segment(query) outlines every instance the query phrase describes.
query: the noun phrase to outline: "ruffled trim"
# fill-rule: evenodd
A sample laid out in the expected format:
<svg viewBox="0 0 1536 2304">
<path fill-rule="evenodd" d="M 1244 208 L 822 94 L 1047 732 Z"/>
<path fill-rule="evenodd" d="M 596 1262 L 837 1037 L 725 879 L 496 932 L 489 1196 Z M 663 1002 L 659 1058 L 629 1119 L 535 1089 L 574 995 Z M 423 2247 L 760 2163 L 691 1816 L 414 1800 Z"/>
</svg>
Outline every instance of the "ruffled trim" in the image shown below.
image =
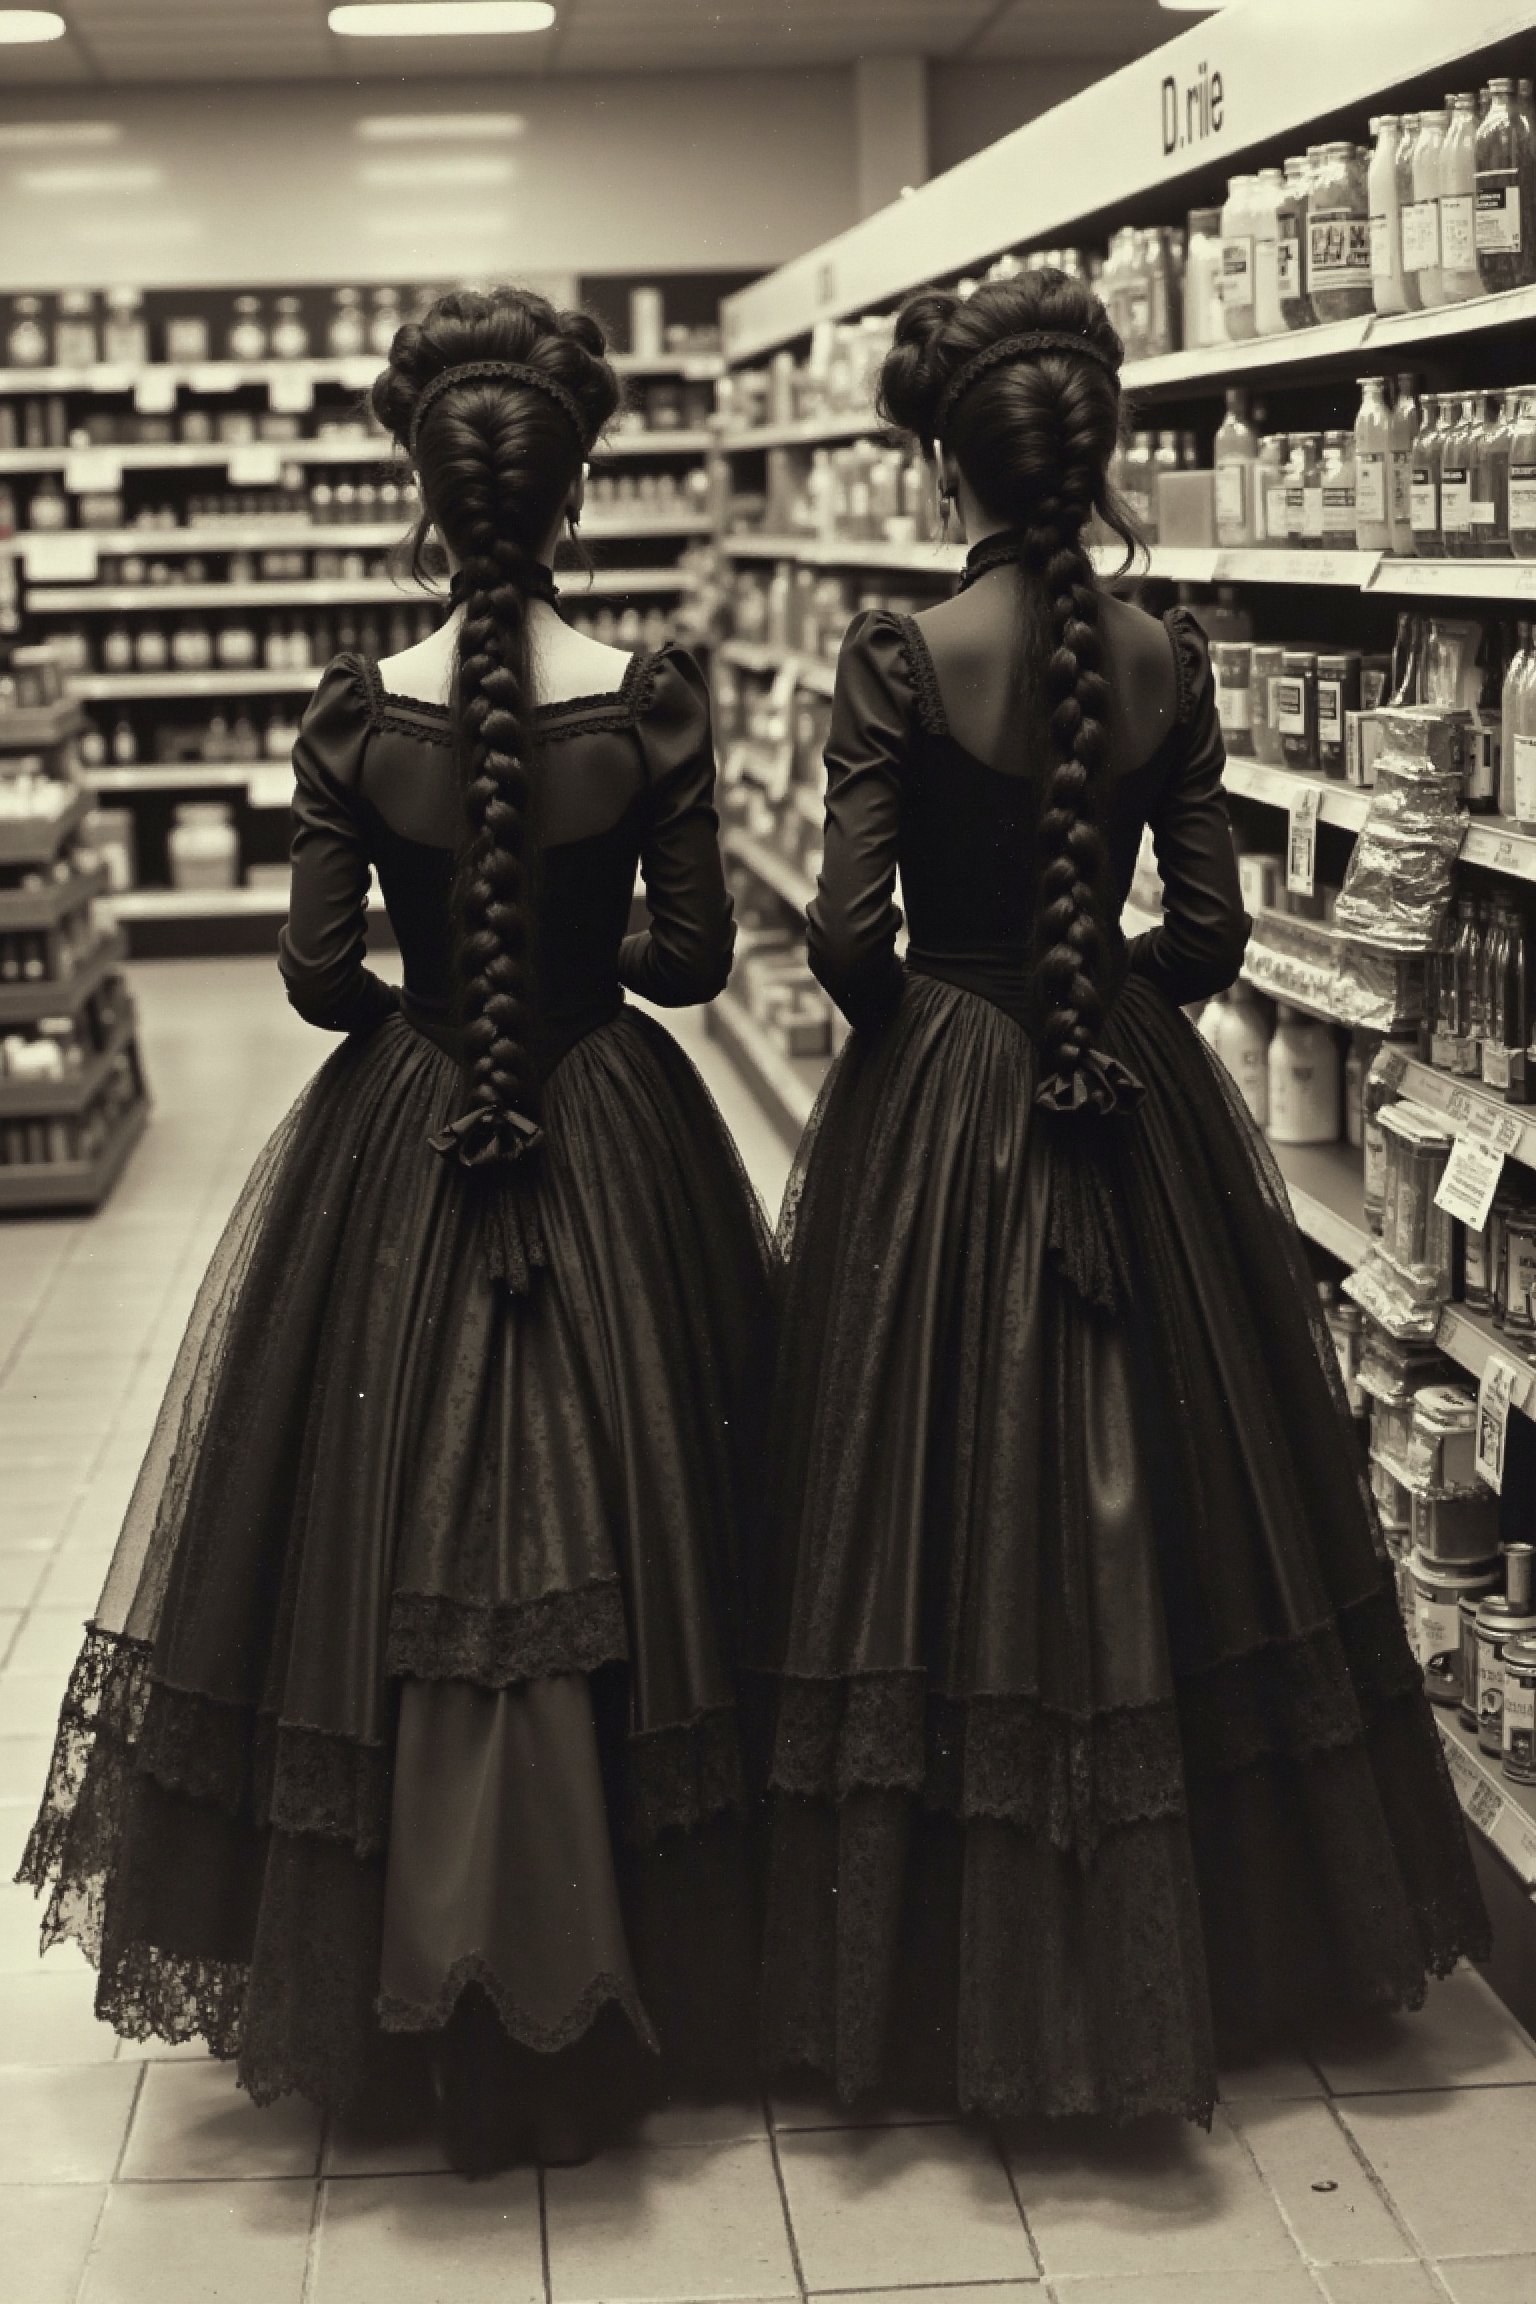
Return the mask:
<svg viewBox="0 0 1536 2304">
<path fill-rule="evenodd" d="M 933 659 L 916 619 L 908 614 L 891 611 L 888 617 L 897 634 L 902 656 L 914 694 L 919 722 L 927 734 L 943 737 L 949 734 L 947 717 Z"/>
<path fill-rule="evenodd" d="M 565 1672 L 588 1672 L 628 1658 L 629 1648 L 622 1590 L 616 1578 L 595 1581 L 574 1591 L 554 1591 L 526 1600 L 489 1606 L 438 1593 L 397 1591 L 391 1601 L 385 1668 L 395 1678 L 468 1680 L 488 1689 Z"/>
<path fill-rule="evenodd" d="M 1191 609 L 1181 605 L 1168 610 L 1163 619 L 1172 644 L 1176 679 L 1176 724 L 1185 729 L 1192 723 L 1202 685 L 1210 678 L 1208 644 L 1202 627 Z"/>
<path fill-rule="evenodd" d="M 1042 1076 L 1035 1089 L 1034 1100 L 1036 1106 L 1066 1117 L 1090 1114 L 1109 1116 L 1133 1112 L 1146 1095 L 1145 1085 L 1116 1058 L 1099 1049 L 1089 1049 L 1071 1073 L 1058 1071 Z"/>
<path fill-rule="evenodd" d="M 627 1749 L 627 1836 L 638 1845 L 650 1844 L 669 1831 L 692 1831 L 723 1815 L 744 1813 L 747 1804 L 739 1718 L 734 1708 L 724 1707 L 701 1713 L 688 1722 L 631 1735 Z"/>
<path fill-rule="evenodd" d="M 395 2033 L 439 2032 L 446 2028 L 464 1991 L 474 1985 L 484 1993 L 507 2037 L 538 2053 L 554 2055 L 570 2048 L 588 2032 L 606 2007 L 617 2006 L 627 2018 L 643 2046 L 659 2055 L 661 2045 L 632 1981 L 605 1970 L 592 1978 L 564 2016 L 552 2024 L 535 2017 L 517 2002 L 492 1965 L 476 1953 L 454 1962 L 431 2001 L 421 2002 L 381 1994 L 375 2006 L 382 2030 Z"/>
</svg>

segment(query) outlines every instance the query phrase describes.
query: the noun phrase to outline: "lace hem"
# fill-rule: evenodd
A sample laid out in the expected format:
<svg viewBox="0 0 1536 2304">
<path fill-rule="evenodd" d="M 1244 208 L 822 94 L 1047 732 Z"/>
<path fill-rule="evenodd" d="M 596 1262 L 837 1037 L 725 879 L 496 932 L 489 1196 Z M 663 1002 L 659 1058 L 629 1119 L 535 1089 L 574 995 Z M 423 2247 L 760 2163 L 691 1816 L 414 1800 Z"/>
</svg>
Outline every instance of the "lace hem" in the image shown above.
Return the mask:
<svg viewBox="0 0 1536 2304">
<path fill-rule="evenodd" d="M 628 1744 L 628 1838 L 639 1844 L 653 1842 L 670 1830 L 694 1830 L 718 1816 L 745 1812 L 746 1796 L 739 1719 L 735 1708 L 722 1708 L 700 1714 L 687 1723 L 632 1734 Z"/>
<path fill-rule="evenodd" d="M 617 1579 L 604 1579 L 570 1592 L 553 1592 L 525 1601 L 488 1607 L 436 1593 L 397 1592 L 391 1604 L 386 1668 L 395 1677 L 466 1679 L 490 1688 L 564 1672 L 587 1672 L 628 1657 L 629 1649 L 622 1590 Z"/>
<path fill-rule="evenodd" d="M 489 2001 L 504 2032 L 512 2040 L 539 2053 L 553 2055 L 569 2049 L 588 2032 L 606 2007 L 617 2006 L 629 2021 L 642 2045 L 659 2055 L 661 2045 L 632 1981 L 606 1970 L 594 1975 L 562 2019 L 546 2024 L 521 2007 L 490 1963 L 476 1953 L 455 1961 L 430 2002 L 418 2002 L 381 1994 L 375 2006 L 384 2032 L 425 2032 L 445 2029 L 462 1994 L 471 1985 L 477 1986 Z"/>
<path fill-rule="evenodd" d="M 962 1819 L 994 1818 L 1043 1835 L 1055 1848 L 1091 1854 L 1105 1834 L 1132 1823 L 1185 1814 L 1188 1784 L 1239 1772 L 1269 1758 L 1307 1758 L 1361 1743 L 1372 1720 L 1405 1695 L 1422 1702 L 1422 1676 L 1403 1635 L 1395 1598 L 1384 1586 L 1341 1610 L 1336 1624 L 1226 1660 L 1181 1680 L 1169 1701 L 1074 1715 L 1029 1696 L 935 1694 L 921 1669 L 858 1674 L 842 1679 L 782 1676 L 770 1788 L 804 1798 L 843 1801 L 857 1791 L 903 1791 Z"/>
</svg>

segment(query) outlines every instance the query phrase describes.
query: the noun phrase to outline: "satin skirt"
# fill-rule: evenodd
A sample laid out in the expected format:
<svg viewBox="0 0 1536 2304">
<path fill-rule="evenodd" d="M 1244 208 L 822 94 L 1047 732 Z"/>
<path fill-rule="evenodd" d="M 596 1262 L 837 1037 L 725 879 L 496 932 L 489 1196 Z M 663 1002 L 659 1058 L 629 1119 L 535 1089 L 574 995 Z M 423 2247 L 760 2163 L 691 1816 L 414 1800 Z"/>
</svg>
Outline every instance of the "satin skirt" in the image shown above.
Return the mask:
<svg viewBox="0 0 1536 2304">
<path fill-rule="evenodd" d="M 1255 2049 L 1332 2005 L 1406 2006 L 1488 1934 L 1438 1735 L 1405 1637 L 1315 1288 L 1268 1148 L 1186 1018 L 1134 976 L 1111 1009 L 1101 1043 L 1146 1089 L 1131 1116 L 1062 1118 L 1035 1105 L 1036 1052 L 1021 1025 L 972 991 L 914 974 L 888 1027 L 850 1041 L 825 1087 L 792 1177 L 780 1231 L 788 1265 L 769 1453 L 772 1485 L 755 1607 L 757 1659 L 775 1693 L 762 2024 L 769 2066 L 818 2070 L 849 2097 L 876 2087 L 991 2114 L 1210 2115 L 1218 2053 Z"/>
<path fill-rule="evenodd" d="M 536 1209 L 550 1261 L 525 1299 L 492 1286 L 481 1249 L 479 1201 L 427 1143 L 460 1106 L 462 1079 L 452 1059 L 398 1018 L 333 1053 L 260 1156 L 206 1277 L 63 1709 L 49 1783 L 21 1870 L 47 1897 L 44 1942 L 73 1935 L 99 1964 L 98 2012 L 127 2036 L 204 2037 L 259 2100 L 293 2089 L 334 2105 L 366 2088 L 391 2035 L 440 2036 L 471 1985 L 491 2004 L 509 2041 L 551 2057 L 574 2051 L 598 2025 L 625 2069 L 666 2089 L 750 2068 L 754 1925 L 739 1707 L 746 1507 L 769 1380 L 771 1242 L 728 1135 L 697 1073 L 667 1033 L 628 1009 L 571 1048 L 546 1083 Z M 589 2056 L 593 2088 L 621 2077 Z"/>
</svg>

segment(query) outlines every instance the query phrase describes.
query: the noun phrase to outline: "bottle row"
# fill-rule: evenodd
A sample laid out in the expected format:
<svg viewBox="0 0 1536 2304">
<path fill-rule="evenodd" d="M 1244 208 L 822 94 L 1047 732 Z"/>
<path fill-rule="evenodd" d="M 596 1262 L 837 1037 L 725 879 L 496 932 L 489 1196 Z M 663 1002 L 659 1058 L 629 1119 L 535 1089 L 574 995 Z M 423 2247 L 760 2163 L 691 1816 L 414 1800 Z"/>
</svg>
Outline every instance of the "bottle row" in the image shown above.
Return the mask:
<svg viewBox="0 0 1536 2304">
<path fill-rule="evenodd" d="M 79 1076 L 111 1043 L 122 1025 L 133 1017 L 133 1005 L 123 977 L 111 975 L 76 1013 L 39 1019 L 25 1028 L 8 1030 L 0 1039 L 0 1079 L 55 1083 Z"/>
<path fill-rule="evenodd" d="M 67 782 L 47 773 L 41 766 L 31 767 L 24 764 L 30 756 L 23 756 L 21 763 L 12 761 L 0 778 L 0 824 L 43 824 L 56 821 L 66 813 L 74 795 L 73 787 Z"/>
<path fill-rule="evenodd" d="M 1464 889 L 1446 913 L 1425 974 L 1425 1013 L 1418 1032 L 1421 1059 L 1458 1078 L 1480 1080 L 1502 1095 L 1528 1095 L 1536 1085 L 1536 985 L 1533 979 L 1536 944 L 1527 908 L 1509 892 L 1483 893 Z"/>
<path fill-rule="evenodd" d="M 0 1119 L 0 1176 L 8 1169 L 48 1167 L 68 1163 L 93 1163 L 105 1153 L 131 1110 L 142 1101 L 143 1092 L 136 1050 L 125 1047 L 114 1060 L 100 1090 L 83 1115 L 40 1119 Z"/>
<path fill-rule="evenodd" d="M 192 613 L 165 616 L 147 587 L 143 611 L 136 609 L 132 624 L 118 616 L 104 624 L 72 620 L 59 626 L 53 639 L 60 660 L 69 675 L 263 669 L 300 672 L 323 667 L 336 653 L 357 652 L 379 659 L 425 639 L 442 622 L 444 602 L 420 602 L 358 613 L 319 610 L 261 614 L 233 609 L 219 617 Z"/>
</svg>

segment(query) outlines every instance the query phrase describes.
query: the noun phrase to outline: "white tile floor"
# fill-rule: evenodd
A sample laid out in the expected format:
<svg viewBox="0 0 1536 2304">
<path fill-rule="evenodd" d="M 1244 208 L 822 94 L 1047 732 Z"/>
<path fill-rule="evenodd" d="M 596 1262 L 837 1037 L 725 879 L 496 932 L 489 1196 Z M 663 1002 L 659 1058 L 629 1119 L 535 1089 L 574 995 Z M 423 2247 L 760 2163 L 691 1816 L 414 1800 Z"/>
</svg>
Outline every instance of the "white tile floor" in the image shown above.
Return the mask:
<svg viewBox="0 0 1536 2304">
<path fill-rule="evenodd" d="M 257 2112 L 198 2050 L 125 2049 L 93 2018 L 90 1975 L 69 1949 L 38 1960 L 32 1898 L 0 1886 L 0 2295 L 10 2304 L 692 2304 L 839 2294 L 969 2304 L 1536 2304 L 1536 2050 L 1473 1975 L 1438 1988 L 1424 2017 L 1376 2026 L 1230 2079 L 1214 2130 L 996 2136 L 956 2124 L 848 2120 L 823 2104 L 789 2102 L 659 2116 L 636 2144 L 584 2168 L 468 2186 L 445 2174 L 431 2144 L 323 2129 L 301 2105 Z M 163 963 L 137 971 L 157 1118 L 116 1198 L 97 1220 L 0 1226 L 0 1871 L 8 1881 L 41 1787 L 61 1685 L 101 1578 L 201 1265 L 258 1145 L 324 1050 L 288 1013 L 265 962 Z M 679 1027 L 719 1097 L 761 1189 L 776 1201 L 785 1154 L 697 1025 Z"/>
</svg>

